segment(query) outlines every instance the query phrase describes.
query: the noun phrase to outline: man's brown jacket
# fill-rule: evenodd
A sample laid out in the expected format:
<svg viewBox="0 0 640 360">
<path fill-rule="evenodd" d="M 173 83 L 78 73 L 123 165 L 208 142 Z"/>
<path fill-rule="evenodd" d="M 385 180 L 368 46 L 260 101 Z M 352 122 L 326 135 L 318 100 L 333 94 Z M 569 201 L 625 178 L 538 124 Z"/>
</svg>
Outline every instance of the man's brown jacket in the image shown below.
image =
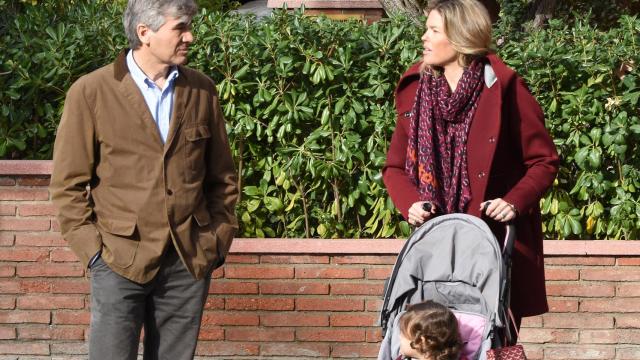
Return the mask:
<svg viewBox="0 0 640 360">
<path fill-rule="evenodd" d="M 237 179 L 226 133 L 224 120 L 213 81 L 199 72 L 180 66 L 175 84 L 173 110 L 166 144 L 162 143 L 158 129 L 143 97 L 129 73 L 125 59 L 126 52 L 122 52 L 115 62 L 84 76 L 74 83 L 68 92 L 54 147 L 54 165 L 50 189 L 53 202 L 59 210 L 58 216 L 63 236 L 86 267 L 92 255 L 102 250 L 102 258 L 114 271 L 135 282 L 145 283 L 151 280 L 158 271 L 163 253 L 172 241 L 189 273 L 197 279 L 203 278 L 211 268 L 222 264 L 231 244 L 237 225 L 234 209 L 238 196 Z"/>
</svg>

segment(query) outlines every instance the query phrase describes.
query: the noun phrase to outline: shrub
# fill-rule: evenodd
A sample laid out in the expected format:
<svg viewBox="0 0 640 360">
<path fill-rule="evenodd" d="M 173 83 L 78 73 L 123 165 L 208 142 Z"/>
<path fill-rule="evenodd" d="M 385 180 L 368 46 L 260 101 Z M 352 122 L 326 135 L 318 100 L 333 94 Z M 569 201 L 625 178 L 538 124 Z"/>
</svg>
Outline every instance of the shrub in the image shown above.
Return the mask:
<svg viewBox="0 0 640 360">
<path fill-rule="evenodd" d="M 0 123 L 0 158 L 50 158 L 56 129 L 61 115 L 66 89 L 80 76 L 109 62 L 125 42 L 120 19 L 120 10 L 109 2 L 78 1 L 67 5 L 48 3 L 38 6 L 26 6 L 18 13 L 1 13 L 0 23 L 8 25 L 0 31 Z"/>
<path fill-rule="evenodd" d="M 229 131 L 243 184 L 243 198 L 238 210 L 243 236 L 307 236 L 334 237 L 389 236 L 402 233 L 397 226 L 399 222 L 381 181 L 380 171 L 394 124 L 393 93 L 395 83 L 407 66 L 416 60 L 419 36 L 416 30 L 400 19 L 385 21 L 369 26 L 359 22 L 335 22 L 322 17 L 303 17 L 299 12 L 293 15 L 279 10 L 275 16 L 261 21 L 248 17 L 208 14 L 199 21 L 196 37 L 200 37 L 192 64 L 216 78 L 227 118 L 231 120 Z M 402 222 L 405 235 L 410 229 Z"/>
<path fill-rule="evenodd" d="M 638 146 L 640 123 L 638 107 L 640 88 L 637 66 L 640 62 L 640 20 L 635 17 L 624 16 L 619 19 L 619 25 L 606 31 L 600 31 L 589 23 L 588 18 L 578 19 L 572 27 L 559 20 L 552 20 L 547 29 L 529 34 L 526 42 L 515 39 L 505 43 L 499 52 L 507 62 L 522 74 L 545 111 L 547 124 L 562 157 L 562 166 L 555 185 L 542 203 L 546 236 L 562 238 L 614 238 L 637 239 L 640 226 L 640 207 L 638 192 L 640 185 L 640 156 Z"/>
<path fill-rule="evenodd" d="M 228 131 L 241 177 L 242 197 L 238 207 L 242 236 L 293 237 L 387 237 L 408 235 L 410 228 L 397 214 L 381 181 L 380 172 L 394 125 L 393 90 L 400 75 L 419 56 L 421 30 L 400 18 L 388 19 L 369 26 L 357 21 L 337 22 L 321 17 L 310 17 L 278 11 L 271 17 L 261 20 L 248 16 L 213 13 L 205 9 L 194 23 L 195 42 L 190 55 L 190 65 L 215 78 L 228 124 Z M 637 238 L 640 227 L 640 162 L 638 152 L 640 82 L 638 78 L 640 19 L 623 15 L 616 26 L 600 31 L 587 16 L 576 20 L 571 26 L 556 19 L 546 29 L 529 33 L 515 32 L 507 22 L 498 23 L 496 37 L 500 39 L 499 54 L 524 77 L 547 114 L 547 124 L 563 158 L 560 173 L 554 187 L 541 202 L 546 238 Z M 0 24 L 11 18 L 11 26 L 0 27 L 0 44 L 5 51 L 0 55 L 0 157 L 48 159 L 66 88 L 81 75 L 110 62 L 126 44 L 120 25 L 121 6 L 85 0 L 76 0 L 76 5 L 65 8 L 24 6 L 24 10 L 14 16 L 1 15 Z"/>
</svg>

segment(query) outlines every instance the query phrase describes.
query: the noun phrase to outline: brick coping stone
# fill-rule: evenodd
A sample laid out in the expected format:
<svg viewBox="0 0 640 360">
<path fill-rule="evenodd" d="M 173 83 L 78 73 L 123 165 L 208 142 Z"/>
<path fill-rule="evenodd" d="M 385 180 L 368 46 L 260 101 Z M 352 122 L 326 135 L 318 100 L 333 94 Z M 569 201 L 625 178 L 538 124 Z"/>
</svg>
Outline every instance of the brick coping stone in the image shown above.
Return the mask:
<svg viewBox="0 0 640 360">
<path fill-rule="evenodd" d="M 286 4 L 287 8 L 290 9 L 298 8 L 304 4 L 306 9 L 363 9 L 361 8 L 370 9 L 382 9 L 382 6 L 378 0 L 352 0 L 348 1 L 340 0 L 267 0 L 267 7 L 272 8 L 280 8 Z"/>
<path fill-rule="evenodd" d="M 394 255 L 399 253 L 405 240 L 401 239 L 330 239 L 258 238 L 235 238 L 230 250 L 232 253 L 253 254 L 283 254 L 339 254 L 354 255 L 361 254 L 384 255 Z M 544 240 L 544 254 L 550 256 L 636 256 L 640 255 L 640 241 L 636 240 L 623 241 L 609 240 L 568 240 L 564 241 L 554 240 Z"/>
<path fill-rule="evenodd" d="M 398 254 L 405 240 L 403 239 L 286 239 L 237 238 L 230 249 L 232 253 L 247 253 L 312 254 Z M 578 256 L 582 255 L 603 256 L 621 255 L 626 256 L 640 256 L 640 241 L 636 240 L 626 241 L 604 240 L 569 240 L 565 241 L 551 240 L 544 240 L 544 255 L 561 256 Z M 0 176 L 31 175 L 50 176 L 52 169 L 52 162 L 48 160 L 0 160 Z"/>
</svg>

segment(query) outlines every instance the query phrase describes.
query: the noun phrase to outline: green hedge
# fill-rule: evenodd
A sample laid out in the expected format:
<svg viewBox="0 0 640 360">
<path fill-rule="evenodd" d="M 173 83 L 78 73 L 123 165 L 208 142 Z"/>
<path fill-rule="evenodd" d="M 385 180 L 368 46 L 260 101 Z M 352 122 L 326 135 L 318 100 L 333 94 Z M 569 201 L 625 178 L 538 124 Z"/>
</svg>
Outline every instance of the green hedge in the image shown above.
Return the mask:
<svg viewBox="0 0 640 360">
<path fill-rule="evenodd" d="M 261 20 L 248 16 L 204 12 L 193 22 L 196 39 L 189 64 L 215 78 L 228 121 L 228 130 L 242 181 L 242 198 L 238 208 L 242 236 L 293 237 L 383 237 L 406 236 L 410 229 L 397 215 L 381 181 L 380 171 L 395 122 L 392 91 L 400 75 L 419 55 L 421 31 L 402 19 L 390 19 L 368 26 L 358 22 L 338 22 L 279 11 L 274 16 Z M 640 20 L 623 16 L 618 25 L 602 32 L 580 19 L 570 28 L 557 20 L 546 30 L 530 33 L 513 33 L 506 25 L 497 26 L 498 53 L 525 77 L 547 114 L 547 122 L 562 155 L 562 168 L 555 186 L 542 203 L 546 238 L 637 238 L 640 227 L 639 164 L 636 145 L 640 128 L 638 109 L 640 86 L 637 73 Z M 105 3 L 76 1 L 81 4 L 63 11 L 35 7 L 11 18 L 12 26 L 0 27 L 0 77 L 0 155 L 4 158 L 48 158 L 65 91 L 78 76 L 111 61 L 125 42 L 121 31 L 119 7 Z M 615 72 L 625 65 L 633 69 L 622 78 Z"/>
<path fill-rule="evenodd" d="M 585 21 L 577 21 L 571 28 L 559 20 L 552 21 L 548 29 L 533 33 L 524 40 L 507 42 L 499 53 L 524 76 L 545 111 L 547 123 L 561 154 L 562 166 L 554 188 L 542 202 L 546 235 L 564 238 L 611 238 L 638 239 L 640 224 L 640 207 L 638 190 L 640 186 L 640 150 L 637 145 L 640 138 L 640 113 L 638 109 L 640 94 L 640 80 L 637 67 L 640 62 L 640 19 L 626 16 L 619 19 L 619 26 L 600 32 Z"/>
<path fill-rule="evenodd" d="M 62 107 L 66 91 L 77 78 L 109 62 L 125 42 L 120 18 L 121 10 L 108 1 L 89 4 L 70 5 L 66 8 L 59 4 L 52 5 L 26 6 L 17 14 L 0 7 L 0 93 L 0 157 L 12 159 L 50 159 L 56 129 L 62 112 Z"/>
</svg>

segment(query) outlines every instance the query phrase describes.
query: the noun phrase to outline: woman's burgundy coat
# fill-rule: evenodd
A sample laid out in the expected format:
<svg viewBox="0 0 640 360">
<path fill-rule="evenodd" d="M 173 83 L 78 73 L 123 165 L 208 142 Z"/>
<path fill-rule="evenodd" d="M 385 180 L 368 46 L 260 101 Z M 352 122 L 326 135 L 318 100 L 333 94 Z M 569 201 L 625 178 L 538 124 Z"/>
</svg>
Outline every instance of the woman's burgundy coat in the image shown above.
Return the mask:
<svg viewBox="0 0 640 360">
<path fill-rule="evenodd" d="M 548 311 L 545 287 L 542 234 L 539 201 L 554 180 L 557 173 L 559 160 L 556 149 L 544 125 L 544 117 L 541 109 L 521 78 L 495 55 L 487 55 L 488 60 L 498 80 L 489 86 L 485 83 L 469 132 L 467 146 L 468 169 L 472 198 L 465 212 L 475 216 L 481 216 L 480 207 L 481 202 L 499 197 L 514 205 L 520 214 L 515 221 L 517 238 L 512 261 L 512 284 L 511 307 L 517 317 L 537 315 Z M 420 76 L 419 64 L 414 64 L 402 77 L 396 90 L 397 125 L 391 141 L 383 174 L 384 182 L 395 205 L 406 219 L 410 205 L 420 200 L 416 186 L 404 171 L 410 120 Z M 484 217 L 498 239 L 504 239 L 504 225 Z"/>
</svg>

